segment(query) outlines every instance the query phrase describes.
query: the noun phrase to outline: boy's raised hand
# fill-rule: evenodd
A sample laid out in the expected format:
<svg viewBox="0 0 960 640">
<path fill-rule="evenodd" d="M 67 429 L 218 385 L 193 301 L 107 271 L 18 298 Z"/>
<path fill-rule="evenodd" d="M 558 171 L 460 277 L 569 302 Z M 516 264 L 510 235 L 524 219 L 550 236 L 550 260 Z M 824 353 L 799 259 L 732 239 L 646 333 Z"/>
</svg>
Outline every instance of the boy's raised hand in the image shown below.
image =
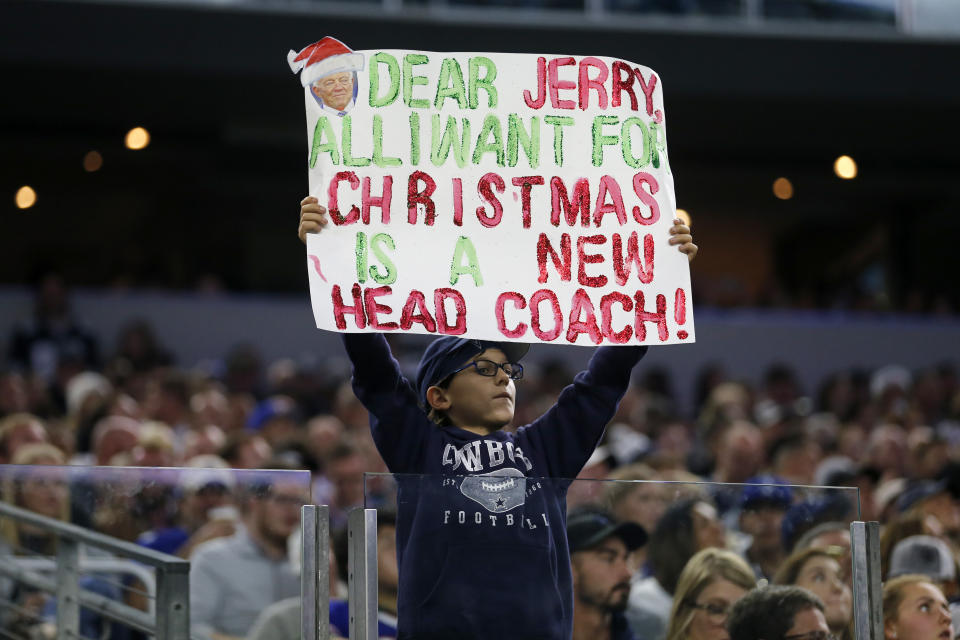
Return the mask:
<svg viewBox="0 0 960 640">
<path fill-rule="evenodd" d="M 300 216 L 300 221 L 298 231 L 298 236 L 303 243 L 306 243 L 306 234 L 319 232 L 328 222 L 326 208 L 320 205 L 318 199 L 312 196 L 308 196 L 301 201 Z"/>
<path fill-rule="evenodd" d="M 679 251 L 687 255 L 688 261 L 692 262 L 698 251 L 698 246 L 694 244 L 690 228 L 684 224 L 681 219 L 676 218 L 673 225 L 670 230 L 671 236 L 669 243 L 673 245 L 679 245 Z"/>
</svg>

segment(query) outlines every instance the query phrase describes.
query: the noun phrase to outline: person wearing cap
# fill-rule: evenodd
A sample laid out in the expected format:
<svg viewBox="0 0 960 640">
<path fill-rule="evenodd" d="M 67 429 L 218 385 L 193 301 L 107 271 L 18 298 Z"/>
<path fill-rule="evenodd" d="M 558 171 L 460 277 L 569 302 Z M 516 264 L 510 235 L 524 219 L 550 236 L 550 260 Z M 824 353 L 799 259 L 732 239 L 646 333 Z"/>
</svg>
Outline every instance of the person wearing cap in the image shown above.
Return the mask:
<svg viewBox="0 0 960 640">
<path fill-rule="evenodd" d="M 294 73 L 301 72 L 300 80 L 304 87 L 309 87 L 312 96 L 323 109 L 343 117 L 354 106 L 357 93 L 357 83 L 356 72 L 362 70 L 364 63 L 362 54 L 355 52 L 338 40 L 328 36 L 306 47 L 299 52 L 290 51 L 287 56 L 289 65 Z"/>
<path fill-rule="evenodd" d="M 740 495 L 739 528 L 741 532 L 750 536 L 749 546 L 744 550 L 744 555 L 753 568 L 758 578 L 770 578 L 785 557 L 781 536 L 782 521 L 793 499 L 791 490 L 781 478 L 768 475 L 749 478 Z"/>
<path fill-rule="evenodd" d="M 945 536 L 955 544 L 960 543 L 960 505 L 952 496 L 946 481 L 922 480 L 909 484 L 897 500 L 896 505 L 900 513 L 918 513 L 924 516 L 934 516 L 943 527 Z"/>
<path fill-rule="evenodd" d="M 634 640 L 624 615 L 630 591 L 631 577 L 636 568 L 633 553 L 646 543 L 647 535 L 643 528 L 632 522 L 616 522 L 610 515 L 600 512 L 586 512 L 569 517 L 567 524 L 567 533 L 572 571 L 574 598 L 573 623 L 573 640 Z"/>
<path fill-rule="evenodd" d="M 584 370 L 560 393 L 557 403 L 539 418 L 512 433 L 502 430 L 514 420 L 515 382 L 524 374 L 520 361 L 529 346 L 521 343 L 479 341 L 448 336 L 435 339 L 424 352 L 414 382 L 405 378 L 382 333 L 342 333 L 343 342 L 353 366 L 352 389 L 369 412 L 373 440 L 398 485 L 397 545 L 399 566 L 398 638 L 430 639 L 511 638 L 569 640 L 572 634 L 573 586 L 566 532 L 566 491 L 593 452 L 629 384 L 633 368 L 647 350 L 645 346 L 599 347 Z M 312 196 L 301 201 L 300 239 L 326 225 L 326 210 Z M 671 242 L 691 259 L 698 252 L 686 225 L 673 226 Z"/>
<path fill-rule="evenodd" d="M 223 640 L 246 637 L 262 610 L 271 604 L 300 594 L 300 576 L 296 574 L 288 555 L 289 538 L 299 525 L 301 507 L 310 501 L 308 484 L 302 483 L 300 474 L 289 474 L 295 467 L 280 461 L 270 461 L 255 482 L 248 483 L 246 499 L 241 502 L 240 525 L 232 536 L 213 539 L 198 546 L 190 559 L 190 601 L 191 635 L 208 640 Z M 275 475 L 271 469 L 282 472 Z"/>
<path fill-rule="evenodd" d="M 928 535 L 914 535 L 903 539 L 894 546 L 891 553 L 887 578 L 890 579 L 909 574 L 919 574 L 927 576 L 952 602 L 960 593 L 957 582 L 957 570 L 956 561 L 949 545 L 940 538 Z"/>
</svg>

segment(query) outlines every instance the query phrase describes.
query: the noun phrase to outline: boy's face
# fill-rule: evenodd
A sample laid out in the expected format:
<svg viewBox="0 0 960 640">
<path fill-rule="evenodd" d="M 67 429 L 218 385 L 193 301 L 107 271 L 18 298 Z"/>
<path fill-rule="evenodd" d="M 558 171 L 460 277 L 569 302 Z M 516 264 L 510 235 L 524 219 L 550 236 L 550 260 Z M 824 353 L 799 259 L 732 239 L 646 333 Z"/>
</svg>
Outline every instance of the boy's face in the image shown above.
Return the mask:
<svg viewBox="0 0 960 640">
<path fill-rule="evenodd" d="M 455 426 L 480 428 L 493 431 L 503 428 L 513 420 L 515 404 L 515 383 L 500 369 L 491 377 L 481 375 L 475 367 L 470 367 L 454 375 L 444 394 L 444 399 L 450 405 L 441 408 Z M 484 359 L 500 364 L 508 362 L 506 355 L 499 349 L 491 348 L 472 358 L 469 362 Z"/>
</svg>

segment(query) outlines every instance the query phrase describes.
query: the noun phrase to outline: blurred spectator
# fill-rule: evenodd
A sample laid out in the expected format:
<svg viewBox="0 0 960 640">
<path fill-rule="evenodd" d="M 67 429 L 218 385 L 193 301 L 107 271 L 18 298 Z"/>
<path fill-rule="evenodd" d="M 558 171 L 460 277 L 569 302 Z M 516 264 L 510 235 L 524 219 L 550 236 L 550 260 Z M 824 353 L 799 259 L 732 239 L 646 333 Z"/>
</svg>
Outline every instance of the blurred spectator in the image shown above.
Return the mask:
<svg viewBox="0 0 960 640">
<path fill-rule="evenodd" d="M 256 406 L 247 421 L 247 428 L 260 434 L 271 446 L 276 447 L 294 439 L 299 430 L 299 425 L 296 406 L 292 398 L 285 396 L 273 396 L 263 401 Z"/>
<path fill-rule="evenodd" d="M 4 475 L 3 497 L 4 501 L 47 517 L 67 521 L 69 513 L 68 492 L 64 471 L 58 468 L 44 469 L 29 468 L 30 465 L 65 465 L 65 459 L 61 451 L 54 446 L 44 443 L 26 444 L 19 449 L 11 463 L 15 465 L 29 465 L 23 469 L 13 469 Z M 56 537 L 50 533 L 28 524 L 18 524 L 13 519 L 0 519 L 0 530 L 3 538 L 10 547 L 18 553 L 26 551 L 45 555 L 55 555 Z"/>
<path fill-rule="evenodd" d="M 45 443 L 34 443 L 20 446 L 11 463 L 24 467 L 0 468 L 3 500 L 10 504 L 56 520 L 67 520 L 69 513 L 69 491 L 62 467 L 43 468 L 31 465 L 63 465 L 65 461 L 62 453 L 57 448 Z M 0 601 L 13 603 L 16 607 L 0 609 L 0 629 L 17 637 L 28 637 L 41 622 L 41 615 L 49 595 L 0 575 Z M 57 537 L 43 528 L 6 518 L 0 518 L 0 557 L 35 555 L 55 556 L 57 547 Z"/>
<path fill-rule="evenodd" d="M 890 577 L 889 572 L 893 549 L 903 540 L 913 536 L 923 535 L 927 536 L 943 537 L 944 532 L 941 523 L 933 516 L 926 516 L 918 512 L 911 512 L 887 521 L 881 532 L 880 541 L 881 574 L 885 580 Z"/>
<path fill-rule="evenodd" d="M 343 436 L 345 429 L 343 422 L 333 415 L 324 414 L 315 416 L 307 422 L 305 440 L 307 448 L 313 457 L 318 460 L 324 460 L 329 457 Z"/>
<path fill-rule="evenodd" d="M 855 389 L 852 376 L 848 373 L 838 373 L 829 376 L 822 382 L 817 397 L 817 410 L 825 412 L 834 416 L 842 423 L 846 423 L 855 419 L 859 413 L 860 405 Z"/>
<path fill-rule="evenodd" d="M 343 441 L 331 452 L 325 463 L 326 475 L 333 487 L 333 500 L 330 508 L 331 528 L 341 528 L 347 525 L 347 513 L 350 509 L 364 504 L 364 483 L 363 474 L 367 469 L 366 460 L 359 450 L 348 441 Z"/>
<path fill-rule="evenodd" d="M 760 471 L 764 463 L 763 440 L 760 430 L 753 424 L 745 420 L 736 420 L 727 427 L 723 429 L 719 438 L 715 454 L 715 466 L 712 479 L 717 482 L 734 483 L 743 482 Z"/>
<path fill-rule="evenodd" d="M 187 433 L 183 441 L 183 459 L 188 460 L 197 456 L 216 455 L 223 449 L 227 441 L 224 431 L 218 426 L 214 424 L 205 424 Z"/>
<path fill-rule="evenodd" d="M 836 547 L 813 547 L 794 552 L 783 564 L 774 577 L 774 583 L 781 585 L 795 585 L 804 588 L 816 595 L 824 605 L 824 614 L 831 632 L 836 636 L 845 640 L 852 640 L 852 593 L 847 581 L 852 567 L 841 564 L 846 557 L 844 551 Z"/>
<path fill-rule="evenodd" d="M 908 460 L 907 464 L 909 477 L 919 480 L 934 480 L 939 477 L 949 461 L 949 453 L 947 441 L 938 435 L 930 426 L 917 426 L 912 429 L 907 436 Z"/>
<path fill-rule="evenodd" d="M 845 540 L 846 547 L 849 548 L 849 522 L 854 519 L 856 512 L 854 497 L 835 491 L 817 495 L 809 493 L 805 500 L 792 504 L 782 520 L 781 531 L 784 549 L 789 553 L 798 549 L 798 543 L 803 539 L 808 547 L 814 543 L 808 534 L 821 525 L 826 525 L 819 535 L 834 538 L 836 542 L 822 542 L 818 544 L 842 544 L 839 540 Z"/>
<path fill-rule="evenodd" d="M 108 366 L 109 370 L 123 374 L 130 372 L 140 373 L 171 365 L 173 360 L 171 355 L 159 342 L 153 328 L 146 319 L 133 319 L 122 326 L 117 337 L 117 343 L 116 352 Z"/>
<path fill-rule="evenodd" d="M 103 405 L 113 395 L 113 387 L 106 377 L 96 372 L 86 371 L 75 375 L 68 383 L 66 389 L 66 402 L 67 416 L 82 416 L 90 413 L 98 407 Z"/>
<path fill-rule="evenodd" d="M 713 548 L 697 551 L 681 572 L 674 597 L 665 640 L 729 640 L 725 625 L 732 605 L 756 585 L 754 573 L 741 558 L 732 552 Z"/>
<path fill-rule="evenodd" d="M 743 383 L 726 381 L 718 384 L 712 389 L 704 404 L 699 417 L 699 421 L 703 430 L 708 431 L 719 425 L 727 424 L 736 420 L 747 420 L 751 417 L 753 401 L 750 389 Z"/>
<path fill-rule="evenodd" d="M 634 581 L 632 586 L 626 615 L 634 634 L 648 640 L 658 640 L 664 637 L 672 603 L 672 598 L 681 572 L 688 561 L 696 552 L 710 547 L 725 548 L 725 531 L 712 502 L 704 498 L 687 498 L 671 505 L 657 524 L 650 538 L 647 552 L 650 575 Z"/>
<path fill-rule="evenodd" d="M 270 446 L 260 435 L 248 432 L 237 432 L 229 434 L 224 445 L 219 454 L 228 464 L 231 469 L 253 469 L 258 468 L 272 456 L 273 452 Z"/>
<path fill-rule="evenodd" d="M 653 531 L 668 506 L 669 500 L 666 487 L 653 469 L 642 463 L 636 463 L 614 470 L 606 477 L 614 482 L 604 483 L 605 503 L 616 520 L 627 522 L 633 522 L 643 527 L 645 531 Z"/>
<path fill-rule="evenodd" d="M 840 560 L 841 565 L 845 567 L 851 567 L 849 560 L 851 545 L 849 523 L 833 521 L 817 524 L 798 538 L 793 548 L 794 552 L 810 548 L 820 548 L 827 547 L 840 549 L 845 555 L 845 559 Z"/>
<path fill-rule="evenodd" d="M 230 536 L 236 532 L 239 515 L 234 500 L 235 482 L 233 472 L 225 468 L 225 463 L 213 456 L 197 459 L 194 463 L 213 468 L 193 468 L 183 470 L 179 477 L 179 486 L 182 493 L 182 500 L 177 511 L 177 519 L 145 532 L 137 539 L 138 544 L 155 550 L 189 559 L 197 546 L 212 539 Z"/>
<path fill-rule="evenodd" d="M 10 414 L 27 412 L 30 407 L 30 396 L 27 382 L 23 374 L 17 371 L 0 371 L 0 419 Z"/>
<path fill-rule="evenodd" d="M 92 442 L 95 464 L 101 466 L 108 466 L 119 461 L 116 457 L 125 454 L 130 454 L 139 442 L 140 423 L 132 419 L 119 416 L 108 416 L 99 422 L 93 431 Z M 129 462 L 130 458 L 124 461 Z"/>
<path fill-rule="evenodd" d="M 870 393 L 877 406 L 877 413 L 881 419 L 893 421 L 905 415 L 909 404 L 907 400 L 907 391 L 911 388 L 912 377 L 909 371 L 900 365 L 887 365 L 876 370 L 870 380 Z"/>
<path fill-rule="evenodd" d="M 905 575 L 889 580 L 884 584 L 882 606 L 885 635 L 888 640 L 927 640 L 931 638 L 954 638 L 954 631 L 947 601 L 942 592 L 924 575 Z"/>
<path fill-rule="evenodd" d="M 792 368 L 783 363 L 777 363 L 770 366 L 764 374 L 762 395 L 755 404 L 753 416 L 761 426 L 771 426 L 798 417 L 810 414 L 811 404 L 808 398 L 802 397 L 800 385 Z"/>
<path fill-rule="evenodd" d="M 228 390 L 232 393 L 249 394 L 255 397 L 260 394 L 262 382 L 262 361 L 259 353 L 253 345 L 246 344 L 236 346 L 228 353 L 225 363 L 226 370 L 224 380 Z"/>
<path fill-rule="evenodd" d="M 887 423 L 875 427 L 870 433 L 867 444 L 866 463 L 880 470 L 882 480 L 904 477 L 906 472 L 907 449 L 904 429 L 900 425 Z"/>
<path fill-rule="evenodd" d="M 175 439 L 175 447 L 178 452 L 183 452 L 183 440 L 192 427 L 192 415 L 190 407 L 190 384 L 185 374 L 177 370 L 161 370 L 158 376 L 151 379 L 147 386 L 143 409 L 146 416 L 150 419 L 161 422 L 169 426 L 173 431 Z"/>
<path fill-rule="evenodd" d="M 190 398 L 190 407 L 196 426 L 214 425 L 225 431 L 229 431 L 231 426 L 230 413 L 230 403 L 225 393 L 215 384 L 192 394 Z"/>
<path fill-rule="evenodd" d="M 276 479 L 272 480 L 265 470 L 263 480 L 251 489 L 242 506 L 242 527 L 233 536 L 212 540 L 196 549 L 191 559 L 190 601 L 192 632 L 211 638 L 242 638 L 248 633 L 259 614 L 271 604 L 300 594 L 300 581 L 287 556 L 288 538 L 299 525 L 301 506 L 309 502 L 308 488 Z"/>
<path fill-rule="evenodd" d="M 332 413 L 342 421 L 349 431 L 364 431 L 368 429 L 369 421 L 369 415 L 366 409 L 353 392 L 350 382 L 346 380 L 336 391 Z"/>
<path fill-rule="evenodd" d="M 727 627 L 731 640 L 785 640 L 789 638 L 797 640 L 813 640 L 818 637 L 827 638 L 830 633 L 824 614 L 824 606 L 818 598 L 807 590 L 798 587 L 784 586 L 771 586 L 751 591 L 734 605 L 727 622 Z"/>
<path fill-rule="evenodd" d="M 594 511 L 571 515 L 567 523 L 567 529 L 574 594 L 573 640 L 595 640 L 600 637 L 615 640 L 632 640 L 633 636 L 623 615 L 630 593 L 630 582 L 634 569 L 632 552 L 646 544 L 647 536 L 643 528 L 632 522 L 617 523 L 611 516 L 602 512 Z"/>
<path fill-rule="evenodd" d="M 19 449 L 24 446 L 30 444 L 48 442 L 50 437 L 42 421 L 36 416 L 26 413 L 18 413 L 0 419 L 0 464 L 11 463 Z"/>
<path fill-rule="evenodd" d="M 8 358 L 12 364 L 36 375 L 49 384 L 59 387 L 61 392 L 69 378 L 85 369 L 95 369 L 100 365 L 97 342 L 93 335 L 74 318 L 70 309 L 69 295 L 63 277 L 56 273 L 46 273 L 39 279 L 35 290 L 34 315 L 30 323 L 16 325 L 11 336 Z"/>
<path fill-rule="evenodd" d="M 396 525 L 395 514 L 382 510 L 377 515 L 378 633 L 378 638 L 395 638 L 397 634 L 396 625 L 396 605 L 399 580 L 395 541 Z M 301 640 L 301 620 L 300 597 L 295 597 L 271 605 L 261 614 L 247 638 L 251 640 Z M 332 638 L 347 638 L 349 634 L 349 603 L 332 592 L 329 616 Z M 343 581 L 347 581 L 348 551 L 347 531 L 341 530 L 334 537 L 335 560 L 332 565 L 337 567 Z"/>
<path fill-rule="evenodd" d="M 802 433 L 793 433 L 781 437 L 771 445 L 768 456 L 771 463 L 771 470 L 773 474 L 786 480 L 788 484 L 803 485 L 813 485 L 814 476 L 822 454 L 818 445 L 806 435 Z"/>
<path fill-rule="evenodd" d="M 785 556 L 781 537 L 782 521 L 793 499 L 790 487 L 782 486 L 786 482 L 775 476 L 758 476 L 748 480 L 749 484 L 742 489 L 740 501 L 739 530 L 750 537 L 750 542 L 743 554 L 753 568 L 757 578 L 770 578 Z"/>
<path fill-rule="evenodd" d="M 944 534 L 955 545 L 960 543 L 960 507 L 948 491 L 947 483 L 943 481 L 936 481 L 922 480 L 908 485 L 904 491 L 897 500 L 897 508 L 901 513 L 916 512 L 923 516 L 934 516 L 942 526 Z"/>
<path fill-rule="evenodd" d="M 164 423 L 154 421 L 142 424 L 139 430 L 137 443 L 131 452 L 131 458 L 133 466 L 154 467 L 172 467 L 178 461 L 174 454 L 174 437 L 172 429 Z"/>
<path fill-rule="evenodd" d="M 949 545 L 940 538 L 924 535 L 915 535 L 906 538 L 897 543 L 891 552 L 888 579 L 896 578 L 903 575 L 918 574 L 925 576 L 940 589 L 944 596 L 950 599 L 960 595 L 957 580 L 957 562 Z"/>
</svg>

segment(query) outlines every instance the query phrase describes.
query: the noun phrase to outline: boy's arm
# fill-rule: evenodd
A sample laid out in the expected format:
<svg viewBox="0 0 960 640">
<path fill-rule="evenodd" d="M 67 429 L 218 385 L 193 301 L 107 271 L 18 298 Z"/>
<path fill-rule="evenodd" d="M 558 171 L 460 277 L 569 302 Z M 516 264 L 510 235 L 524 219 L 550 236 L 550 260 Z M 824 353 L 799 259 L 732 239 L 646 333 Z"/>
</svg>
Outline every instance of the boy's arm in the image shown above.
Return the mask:
<svg viewBox="0 0 960 640">
<path fill-rule="evenodd" d="M 352 364 L 352 386 L 356 396 L 371 414 L 370 426 L 374 441 L 389 470 L 396 473 L 415 472 L 420 468 L 418 462 L 423 452 L 423 445 L 430 423 L 423 410 L 419 407 L 416 394 L 410 382 L 402 375 L 399 364 L 393 356 L 385 337 L 378 333 L 343 333 L 342 340 Z"/>
<path fill-rule="evenodd" d="M 573 478 L 578 474 L 596 447 L 608 422 L 612 419 L 629 384 L 633 368 L 646 352 L 647 346 L 598 347 L 587 366 L 561 393 L 556 404 L 522 431 L 531 444 L 544 453 L 550 467 L 546 472 L 551 477 Z"/>
<path fill-rule="evenodd" d="M 575 377 L 574 382 L 562 391 L 556 404 L 528 427 L 521 430 L 534 446 L 544 453 L 550 467 L 546 471 L 550 476 L 572 478 L 578 474 L 596 447 L 608 422 L 612 419 L 629 384 L 633 368 L 646 353 L 647 346 L 601 347 L 596 350 L 586 369 Z M 677 218 L 670 230 L 669 244 L 675 246 L 692 262 L 699 249 L 694 243 L 690 228 Z"/>
</svg>

